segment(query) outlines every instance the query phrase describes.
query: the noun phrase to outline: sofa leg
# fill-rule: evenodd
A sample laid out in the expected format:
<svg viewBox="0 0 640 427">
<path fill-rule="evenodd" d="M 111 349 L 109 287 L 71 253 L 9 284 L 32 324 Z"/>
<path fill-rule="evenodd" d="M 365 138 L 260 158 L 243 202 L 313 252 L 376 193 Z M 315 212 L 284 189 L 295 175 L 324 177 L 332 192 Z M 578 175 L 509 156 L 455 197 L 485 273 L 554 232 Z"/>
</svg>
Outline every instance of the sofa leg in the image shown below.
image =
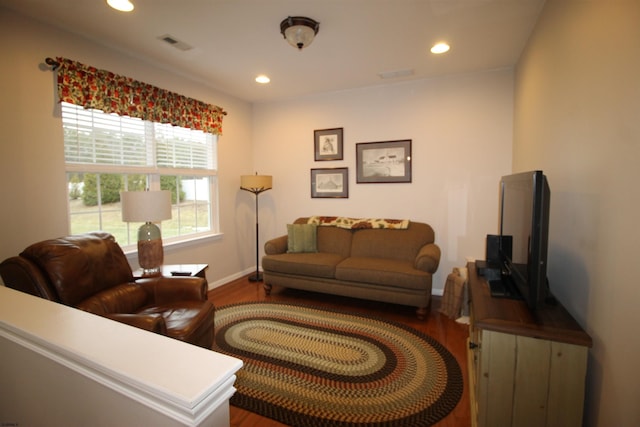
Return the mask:
<svg viewBox="0 0 640 427">
<path fill-rule="evenodd" d="M 417 317 L 420 320 L 425 320 L 427 316 L 428 312 L 428 307 L 418 307 L 416 311 Z"/>
<path fill-rule="evenodd" d="M 264 282 L 263 287 L 267 296 L 270 295 L 272 287 L 272 285 L 270 284 L 265 283 Z"/>
</svg>

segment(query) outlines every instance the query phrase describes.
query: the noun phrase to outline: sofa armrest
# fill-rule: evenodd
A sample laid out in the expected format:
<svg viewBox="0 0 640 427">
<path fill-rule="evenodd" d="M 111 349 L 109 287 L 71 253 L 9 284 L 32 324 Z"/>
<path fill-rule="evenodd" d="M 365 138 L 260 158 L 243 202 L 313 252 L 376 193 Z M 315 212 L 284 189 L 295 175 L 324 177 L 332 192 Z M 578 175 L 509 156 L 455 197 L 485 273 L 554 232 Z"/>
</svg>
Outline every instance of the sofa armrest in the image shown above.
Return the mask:
<svg viewBox="0 0 640 427">
<path fill-rule="evenodd" d="M 105 314 L 104 317 L 139 328 L 145 330 L 163 335 L 167 334 L 165 319 L 160 314 L 134 314 L 112 313 L 110 314 Z"/>
<path fill-rule="evenodd" d="M 417 269 L 433 274 L 436 272 L 439 265 L 441 254 L 440 248 L 434 243 L 430 243 L 423 246 L 418 253 L 415 260 L 414 265 Z"/>
<path fill-rule="evenodd" d="M 147 291 L 152 301 L 156 304 L 161 304 L 189 300 L 206 301 L 208 288 L 207 282 L 204 278 L 196 277 L 172 276 L 170 277 L 157 277 L 136 279 L 136 282 L 144 287 Z"/>
<path fill-rule="evenodd" d="M 268 255 L 282 254 L 287 252 L 288 242 L 288 235 L 284 235 L 272 239 L 266 242 L 264 245 L 265 254 Z"/>
</svg>

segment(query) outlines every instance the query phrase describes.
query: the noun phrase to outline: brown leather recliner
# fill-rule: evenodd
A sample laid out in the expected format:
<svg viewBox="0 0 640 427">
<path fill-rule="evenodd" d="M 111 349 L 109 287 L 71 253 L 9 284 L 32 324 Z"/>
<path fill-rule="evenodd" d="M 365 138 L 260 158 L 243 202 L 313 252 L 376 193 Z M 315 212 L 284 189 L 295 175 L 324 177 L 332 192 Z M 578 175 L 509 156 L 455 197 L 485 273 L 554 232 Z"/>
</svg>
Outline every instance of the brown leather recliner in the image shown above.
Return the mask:
<svg viewBox="0 0 640 427">
<path fill-rule="evenodd" d="M 214 307 L 207 299 L 207 281 L 198 277 L 155 277 L 134 280 L 131 269 L 124 253 L 111 234 L 104 232 L 93 232 L 86 234 L 66 237 L 39 242 L 28 247 L 18 256 L 9 258 L 0 264 L 0 274 L 6 286 L 37 296 L 77 308 L 209 349 L 212 345 L 214 333 Z"/>
</svg>

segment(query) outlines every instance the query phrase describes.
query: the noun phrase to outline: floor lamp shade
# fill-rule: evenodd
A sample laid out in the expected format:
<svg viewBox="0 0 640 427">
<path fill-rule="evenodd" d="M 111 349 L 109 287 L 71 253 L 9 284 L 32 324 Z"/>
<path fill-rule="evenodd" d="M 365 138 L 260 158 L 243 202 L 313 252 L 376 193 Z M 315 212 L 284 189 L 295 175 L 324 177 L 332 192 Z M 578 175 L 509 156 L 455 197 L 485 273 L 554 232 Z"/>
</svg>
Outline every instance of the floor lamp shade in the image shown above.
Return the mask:
<svg viewBox="0 0 640 427">
<path fill-rule="evenodd" d="M 241 189 L 252 192 L 257 193 L 268 190 L 272 188 L 272 176 L 266 175 L 259 175 L 245 175 L 241 176 Z"/>
<path fill-rule="evenodd" d="M 255 250 L 256 254 L 256 270 L 255 274 L 249 277 L 249 281 L 257 282 L 262 280 L 259 270 L 259 232 L 258 209 L 258 195 L 262 192 L 266 191 L 272 188 L 272 176 L 268 175 L 259 175 L 245 175 L 241 176 L 241 180 L 240 189 L 251 192 L 255 194 L 255 217 L 256 221 L 255 225 L 256 233 L 256 246 Z"/>
<path fill-rule="evenodd" d="M 132 191 L 130 192 L 121 192 L 122 220 L 126 222 L 143 222 L 138 231 L 138 261 L 145 274 L 159 274 L 163 261 L 163 248 L 160 228 L 154 223 L 171 218 L 171 191 Z"/>
</svg>

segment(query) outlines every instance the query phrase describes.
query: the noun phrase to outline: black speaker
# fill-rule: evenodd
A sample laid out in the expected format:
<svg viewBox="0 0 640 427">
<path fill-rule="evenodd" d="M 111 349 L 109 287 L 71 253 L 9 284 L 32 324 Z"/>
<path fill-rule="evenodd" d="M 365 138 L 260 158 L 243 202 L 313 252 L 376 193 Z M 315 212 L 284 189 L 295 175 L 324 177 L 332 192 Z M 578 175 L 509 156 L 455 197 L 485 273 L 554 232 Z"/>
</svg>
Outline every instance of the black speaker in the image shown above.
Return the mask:
<svg viewBox="0 0 640 427">
<path fill-rule="evenodd" d="M 512 251 L 512 236 L 506 236 L 502 237 L 498 235 L 486 235 L 486 261 L 489 263 L 500 263 L 500 248 L 502 245 L 502 251 L 506 256 L 511 257 Z"/>
<path fill-rule="evenodd" d="M 486 251 L 485 258 L 488 263 L 492 263 L 499 262 L 500 258 L 499 256 L 500 240 L 500 235 L 486 235 Z"/>
</svg>

